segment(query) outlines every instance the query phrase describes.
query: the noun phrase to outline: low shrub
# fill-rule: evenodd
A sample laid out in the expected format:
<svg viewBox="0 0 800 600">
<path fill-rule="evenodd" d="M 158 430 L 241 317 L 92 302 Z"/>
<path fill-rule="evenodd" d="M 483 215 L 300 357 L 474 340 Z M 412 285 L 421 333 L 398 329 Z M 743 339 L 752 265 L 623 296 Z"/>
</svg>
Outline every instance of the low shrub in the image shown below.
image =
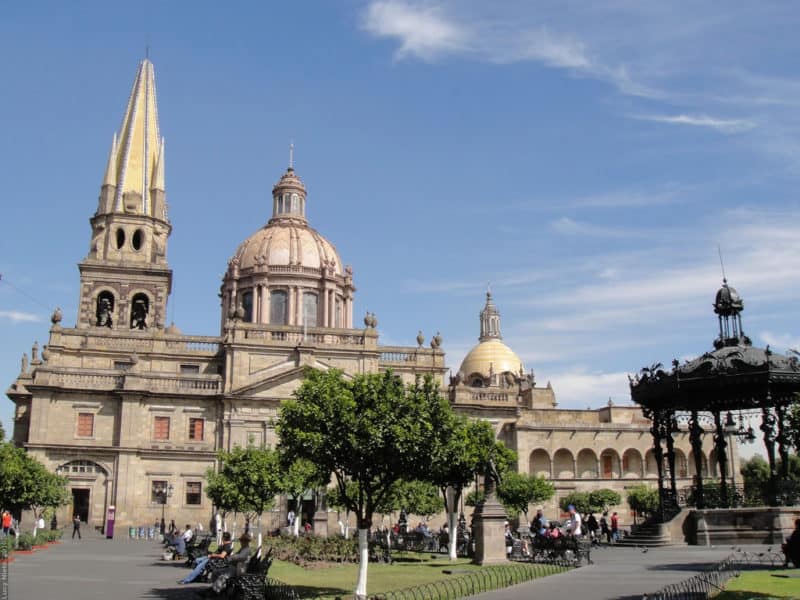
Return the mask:
<svg viewBox="0 0 800 600">
<path fill-rule="evenodd" d="M 17 546 L 19 550 L 31 550 L 35 542 L 33 535 L 29 533 L 20 533 L 17 539 Z"/>
<path fill-rule="evenodd" d="M 0 537 L 0 559 L 5 559 L 10 555 L 14 548 L 14 537 L 10 535 L 5 535 L 7 536 Z"/>
</svg>

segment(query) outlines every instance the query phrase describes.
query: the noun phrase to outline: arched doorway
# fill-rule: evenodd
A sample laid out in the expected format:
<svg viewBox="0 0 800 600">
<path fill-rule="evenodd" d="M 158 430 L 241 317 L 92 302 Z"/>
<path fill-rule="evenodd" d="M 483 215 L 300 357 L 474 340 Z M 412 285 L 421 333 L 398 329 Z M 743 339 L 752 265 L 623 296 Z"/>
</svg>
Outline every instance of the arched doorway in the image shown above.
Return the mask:
<svg viewBox="0 0 800 600">
<path fill-rule="evenodd" d="M 67 478 L 67 490 L 71 500 L 69 504 L 57 511 L 58 521 L 62 524 L 68 524 L 76 513 L 83 522 L 92 527 L 103 527 L 107 508 L 110 500 L 110 480 L 108 471 L 102 466 L 92 461 L 86 460 L 74 460 L 63 464 L 56 469 L 56 473 Z"/>
</svg>

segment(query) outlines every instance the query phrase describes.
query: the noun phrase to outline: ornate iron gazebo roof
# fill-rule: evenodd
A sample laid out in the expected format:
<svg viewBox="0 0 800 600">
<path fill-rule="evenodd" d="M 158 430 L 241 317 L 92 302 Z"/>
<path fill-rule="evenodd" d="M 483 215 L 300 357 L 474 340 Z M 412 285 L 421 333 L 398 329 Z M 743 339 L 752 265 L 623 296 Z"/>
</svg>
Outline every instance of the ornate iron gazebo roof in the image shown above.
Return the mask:
<svg viewBox="0 0 800 600">
<path fill-rule="evenodd" d="M 642 407 L 644 414 L 653 422 L 654 451 L 658 461 L 663 461 L 662 441 L 666 441 L 667 465 L 658 464 L 663 515 L 665 503 L 673 503 L 677 496 L 674 477 L 674 454 L 672 450 L 672 434 L 678 429 L 677 416 L 683 416 L 688 420 L 690 437 L 696 462 L 696 497 L 703 506 L 702 480 L 700 458 L 704 431 L 701 423 L 712 422 L 716 454 L 720 469 L 720 485 L 723 495 L 727 497 L 725 474 L 727 436 L 736 435 L 732 411 L 759 412 L 762 418 L 760 426 L 769 459 L 771 476 L 770 503 L 780 503 L 781 480 L 788 481 L 788 437 L 785 431 L 786 408 L 798 399 L 800 391 L 800 355 L 795 350 L 790 357 L 776 353 L 768 348 L 756 348 L 743 331 L 741 317 L 744 305 L 739 293 L 724 280 L 716 295 L 714 309 L 719 321 L 719 335 L 714 341 L 714 350 L 681 364 L 673 359 L 671 371 L 664 369 L 661 363 L 641 369 L 638 375 L 629 378 L 632 399 Z M 775 453 L 776 441 L 782 462 L 780 479 L 776 470 Z M 663 489 L 665 472 L 670 473 L 671 489 Z M 754 433 L 751 427 L 746 434 L 752 438 Z M 726 411 L 727 416 L 723 425 L 723 415 Z"/>
</svg>

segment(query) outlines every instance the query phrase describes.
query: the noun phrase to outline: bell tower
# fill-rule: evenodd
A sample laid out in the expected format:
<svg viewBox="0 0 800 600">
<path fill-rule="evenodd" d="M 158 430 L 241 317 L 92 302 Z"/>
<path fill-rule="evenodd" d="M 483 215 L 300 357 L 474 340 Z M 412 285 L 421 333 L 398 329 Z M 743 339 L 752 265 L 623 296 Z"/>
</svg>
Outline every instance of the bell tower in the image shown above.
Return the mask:
<svg viewBox="0 0 800 600">
<path fill-rule="evenodd" d="M 150 330 L 164 327 L 167 299 L 171 289 L 172 273 L 166 259 L 167 243 L 171 228 L 167 214 L 164 178 L 165 142 L 160 136 L 153 64 L 146 58 L 139 65 L 119 133 L 114 135 L 96 212 L 90 220 L 92 236 L 88 255 L 79 265 L 81 283 L 78 328 L 98 327 L 119 330 Z"/>
</svg>

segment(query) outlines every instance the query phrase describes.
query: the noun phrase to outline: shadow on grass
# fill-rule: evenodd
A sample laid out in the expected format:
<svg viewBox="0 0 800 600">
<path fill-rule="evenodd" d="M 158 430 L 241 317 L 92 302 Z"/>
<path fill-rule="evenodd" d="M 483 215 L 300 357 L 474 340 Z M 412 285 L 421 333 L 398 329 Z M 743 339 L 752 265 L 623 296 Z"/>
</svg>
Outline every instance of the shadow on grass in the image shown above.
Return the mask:
<svg viewBox="0 0 800 600">
<path fill-rule="evenodd" d="M 690 563 L 670 563 L 651 565 L 647 567 L 648 570 L 661 571 L 676 571 L 703 572 L 711 569 L 716 566 L 719 562 L 692 562 Z"/>
</svg>

